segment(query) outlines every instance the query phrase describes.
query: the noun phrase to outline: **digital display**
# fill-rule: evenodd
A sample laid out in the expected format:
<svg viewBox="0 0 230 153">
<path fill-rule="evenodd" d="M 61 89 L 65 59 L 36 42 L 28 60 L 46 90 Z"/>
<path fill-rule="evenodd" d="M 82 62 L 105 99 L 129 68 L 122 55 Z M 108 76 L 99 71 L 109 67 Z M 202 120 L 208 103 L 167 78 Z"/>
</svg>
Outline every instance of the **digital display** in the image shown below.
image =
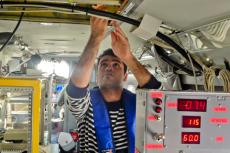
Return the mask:
<svg viewBox="0 0 230 153">
<path fill-rule="evenodd" d="M 178 111 L 186 111 L 201 112 L 206 112 L 207 104 L 207 100 L 203 99 L 178 99 L 177 108 Z"/>
<path fill-rule="evenodd" d="M 181 137 L 181 141 L 182 139 L 181 143 L 184 144 L 200 144 L 200 132 L 182 132 Z"/>
<path fill-rule="evenodd" d="M 182 116 L 182 127 L 185 128 L 200 128 L 201 126 L 201 117 L 199 116 Z"/>
</svg>

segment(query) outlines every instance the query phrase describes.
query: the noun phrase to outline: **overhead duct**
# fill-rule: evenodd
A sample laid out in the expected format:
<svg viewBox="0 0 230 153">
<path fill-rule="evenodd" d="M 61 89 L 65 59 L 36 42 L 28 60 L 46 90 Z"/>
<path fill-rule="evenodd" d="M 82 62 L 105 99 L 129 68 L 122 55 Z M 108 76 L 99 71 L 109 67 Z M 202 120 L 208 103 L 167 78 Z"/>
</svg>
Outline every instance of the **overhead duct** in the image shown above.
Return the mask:
<svg viewBox="0 0 230 153">
<path fill-rule="evenodd" d="M 219 21 L 206 25 L 189 30 L 179 33 L 177 35 L 180 40 L 185 48 L 192 51 L 197 52 L 199 52 L 221 48 L 229 47 L 230 45 L 230 19 L 224 19 L 226 20 Z"/>
</svg>

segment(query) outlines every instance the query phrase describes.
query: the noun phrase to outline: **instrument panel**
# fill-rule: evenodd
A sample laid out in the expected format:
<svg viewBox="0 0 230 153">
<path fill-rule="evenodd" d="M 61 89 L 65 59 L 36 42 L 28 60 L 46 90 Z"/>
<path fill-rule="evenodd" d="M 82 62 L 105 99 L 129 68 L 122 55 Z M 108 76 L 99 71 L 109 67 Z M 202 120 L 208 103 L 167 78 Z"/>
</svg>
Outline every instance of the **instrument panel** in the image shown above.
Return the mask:
<svg viewBox="0 0 230 153">
<path fill-rule="evenodd" d="M 190 92 L 162 91 L 150 90 L 137 90 L 136 125 L 136 147 L 140 152 L 147 153 L 224 153 L 230 153 L 230 127 L 229 122 L 230 114 L 229 110 L 230 106 L 230 93 Z"/>
</svg>

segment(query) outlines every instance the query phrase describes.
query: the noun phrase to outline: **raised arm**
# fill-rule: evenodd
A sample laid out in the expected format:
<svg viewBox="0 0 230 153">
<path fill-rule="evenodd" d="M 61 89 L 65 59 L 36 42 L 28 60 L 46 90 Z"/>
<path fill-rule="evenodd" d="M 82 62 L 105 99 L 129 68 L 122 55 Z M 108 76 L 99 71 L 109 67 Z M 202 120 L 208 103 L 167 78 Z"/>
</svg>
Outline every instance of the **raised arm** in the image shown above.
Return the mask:
<svg viewBox="0 0 230 153">
<path fill-rule="evenodd" d="M 94 63 L 101 43 L 104 38 L 105 33 L 107 25 L 107 20 L 94 17 L 92 17 L 90 23 L 91 21 L 91 34 L 87 44 L 72 74 L 71 79 L 66 89 L 67 102 L 69 109 L 73 114 L 76 118 L 77 120 L 81 118 L 85 113 L 88 109 L 90 104 L 90 95 L 87 89 L 88 84 L 90 79 Z"/>
<path fill-rule="evenodd" d="M 112 45 L 113 50 L 116 55 L 126 64 L 134 75 L 140 87 L 144 86 L 144 85 L 150 81 L 151 77 L 151 75 L 149 71 L 133 56 L 131 52 L 129 43 L 128 39 L 124 33 L 121 29 L 119 25 L 115 22 L 113 22 L 112 25 L 114 26 L 115 30 L 115 31 L 111 33 Z"/>
<path fill-rule="evenodd" d="M 104 38 L 105 34 L 107 28 L 108 20 L 95 17 L 91 17 L 91 21 L 90 19 L 91 25 L 91 34 L 87 44 L 72 74 L 71 79 L 72 83 L 76 86 L 80 88 L 83 88 L 87 86 L 90 80 L 91 75 L 96 57 L 101 43 Z"/>
</svg>

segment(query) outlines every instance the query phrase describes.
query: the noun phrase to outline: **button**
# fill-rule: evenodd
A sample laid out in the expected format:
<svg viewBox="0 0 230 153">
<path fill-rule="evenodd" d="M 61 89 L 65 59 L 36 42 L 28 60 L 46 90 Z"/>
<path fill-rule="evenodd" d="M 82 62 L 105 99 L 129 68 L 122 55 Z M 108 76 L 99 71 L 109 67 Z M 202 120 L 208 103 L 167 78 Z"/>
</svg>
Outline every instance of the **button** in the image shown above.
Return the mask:
<svg viewBox="0 0 230 153">
<path fill-rule="evenodd" d="M 155 112 L 160 113 L 161 113 L 162 109 L 162 108 L 157 106 L 156 108 L 155 106 Z"/>
<path fill-rule="evenodd" d="M 157 105 L 161 105 L 162 104 L 162 100 L 158 98 L 156 99 L 155 100 L 155 104 Z"/>
</svg>

